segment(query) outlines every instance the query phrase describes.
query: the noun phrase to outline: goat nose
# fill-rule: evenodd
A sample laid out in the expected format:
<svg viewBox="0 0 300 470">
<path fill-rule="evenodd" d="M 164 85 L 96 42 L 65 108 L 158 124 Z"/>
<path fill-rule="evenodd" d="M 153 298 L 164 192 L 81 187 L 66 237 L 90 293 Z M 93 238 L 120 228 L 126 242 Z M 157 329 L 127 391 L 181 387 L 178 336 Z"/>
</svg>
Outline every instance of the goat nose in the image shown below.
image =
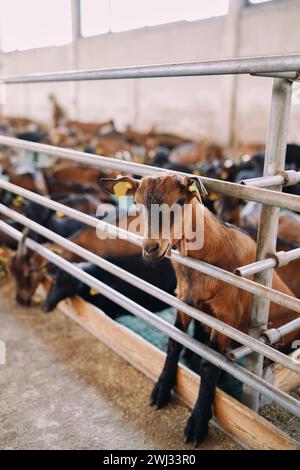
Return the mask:
<svg viewBox="0 0 300 470">
<path fill-rule="evenodd" d="M 143 249 L 144 247 L 144 251 L 148 254 L 151 254 L 158 250 L 159 248 L 159 244 L 156 242 L 152 242 L 150 243 L 144 244 Z"/>
</svg>

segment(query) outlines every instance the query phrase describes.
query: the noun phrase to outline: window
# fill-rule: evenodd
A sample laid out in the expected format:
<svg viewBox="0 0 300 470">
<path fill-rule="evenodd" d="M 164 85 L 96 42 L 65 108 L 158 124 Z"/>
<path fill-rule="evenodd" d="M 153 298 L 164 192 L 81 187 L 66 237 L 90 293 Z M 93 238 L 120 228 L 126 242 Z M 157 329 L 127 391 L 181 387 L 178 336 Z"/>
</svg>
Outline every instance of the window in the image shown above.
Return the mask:
<svg viewBox="0 0 300 470">
<path fill-rule="evenodd" d="M 72 42 L 71 0 L 0 0 L 0 38 L 1 50 L 4 52 L 9 52 L 17 50 L 23 50 L 54 45 L 56 46 Z"/>
<path fill-rule="evenodd" d="M 111 31 L 116 32 L 122 31 L 185 20 L 190 21 L 228 14 L 228 8 L 229 0 L 215 0 L 211 3 L 206 0 L 100 0 L 81 0 L 81 29 L 82 35 L 86 37 Z"/>
</svg>

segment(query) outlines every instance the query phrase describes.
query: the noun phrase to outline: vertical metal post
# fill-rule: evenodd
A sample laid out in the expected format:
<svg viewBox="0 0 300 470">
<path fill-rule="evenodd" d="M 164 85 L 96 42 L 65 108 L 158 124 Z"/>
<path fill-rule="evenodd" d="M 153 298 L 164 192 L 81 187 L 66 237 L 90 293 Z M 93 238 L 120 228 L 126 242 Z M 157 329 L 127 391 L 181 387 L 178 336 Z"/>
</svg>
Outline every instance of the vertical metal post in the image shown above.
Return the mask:
<svg viewBox="0 0 300 470">
<path fill-rule="evenodd" d="M 235 57 L 239 57 L 240 39 L 241 30 L 240 25 L 242 12 L 246 4 L 246 0 L 230 0 L 229 3 L 228 13 L 226 17 L 224 40 L 225 42 L 224 46 L 227 56 Z M 230 153 L 234 155 L 237 150 L 236 120 L 237 114 L 237 99 L 239 79 L 238 75 L 230 75 L 226 77 L 223 76 L 222 80 L 227 81 L 226 87 L 228 87 L 226 94 L 228 98 L 228 122 L 226 130 L 226 143 L 229 148 Z"/>
<path fill-rule="evenodd" d="M 284 169 L 290 109 L 292 90 L 292 82 L 286 79 L 275 78 L 273 82 L 272 99 L 266 151 L 264 166 L 264 176 L 272 176 Z M 279 208 L 263 205 L 261 209 L 257 248 L 257 261 L 265 259 L 272 253 L 276 252 L 276 248 L 279 214 Z M 253 302 L 251 314 L 250 334 L 256 338 L 260 336 L 262 331 L 267 325 L 268 321 L 270 301 L 261 297 L 253 296 Z M 260 377 L 262 376 L 263 368 L 263 356 L 254 352 L 247 358 L 246 367 Z M 256 411 L 259 407 L 260 397 L 259 393 L 252 390 L 246 386 L 244 388 L 244 403 Z M 273 269 L 268 269 L 255 275 L 254 280 L 268 287 L 272 286 Z M 271 189 L 281 191 L 282 186 L 275 186 Z"/>
<path fill-rule="evenodd" d="M 81 36 L 81 11 L 80 0 L 72 0 L 71 5 L 72 34 L 72 43 L 69 48 L 70 52 L 70 70 L 77 70 L 79 67 L 79 49 L 78 51 L 79 44 L 79 40 Z M 70 82 L 71 98 L 71 113 L 73 119 L 79 119 L 79 92 L 80 86 L 78 82 Z"/>
</svg>

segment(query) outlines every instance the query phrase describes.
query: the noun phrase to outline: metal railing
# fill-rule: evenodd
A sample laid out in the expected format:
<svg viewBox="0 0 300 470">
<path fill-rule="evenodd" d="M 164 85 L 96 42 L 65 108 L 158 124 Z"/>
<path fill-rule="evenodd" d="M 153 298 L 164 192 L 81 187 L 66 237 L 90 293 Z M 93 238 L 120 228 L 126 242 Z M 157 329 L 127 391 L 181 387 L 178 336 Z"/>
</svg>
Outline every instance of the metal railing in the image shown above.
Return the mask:
<svg viewBox="0 0 300 470">
<path fill-rule="evenodd" d="M 265 396 L 274 401 L 295 415 L 300 417 L 299 401 L 291 396 L 251 373 L 237 364 L 229 361 L 223 356 L 205 345 L 200 343 L 164 320 L 112 288 L 82 270 L 77 266 L 67 261 L 45 247 L 28 238 L 24 241 L 27 247 L 35 251 L 52 263 L 59 267 L 107 297 L 115 303 L 123 307 L 149 324 L 182 344 L 197 354 L 211 362 L 237 379 L 257 390 Z M 22 233 L 0 220 L 0 229 L 17 240 L 21 240 Z M 121 271 L 116 266 L 112 265 L 116 275 Z M 78 254 L 78 245 L 74 244 L 75 246 L 74 250 Z M 99 265 L 105 269 L 105 265 L 101 262 Z M 96 256 L 93 262 L 97 261 Z M 126 277 L 124 280 L 129 281 Z"/>
<path fill-rule="evenodd" d="M 198 62 L 150 65 L 116 68 L 52 72 L 40 73 L 35 73 L 22 76 L 7 76 L 1 78 L 2 82 L 9 84 L 54 82 L 71 81 L 130 79 L 145 78 L 179 77 L 194 76 L 226 75 L 231 74 L 247 74 L 256 75 L 261 74 L 265 77 L 271 76 L 272 77 L 287 78 L 293 80 L 299 80 L 300 64 L 300 55 L 277 55 L 266 57 L 237 58 L 220 60 L 210 60 Z"/>
<path fill-rule="evenodd" d="M 0 136 L 0 144 L 46 154 L 53 157 L 62 158 L 76 162 L 80 164 L 90 165 L 103 170 L 112 170 L 121 171 L 134 174 L 141 176 L 155 175 L 159 176 L 165 174 L 166 170 L 156 167 L 116 159 L 98 155 L 97 156 L 87 153 L 63 148 L 45 144 L 39 144 L 10 137 L 4 136 Z M 258 187 L 253 187 L 221 180 L 205 177 L 201 177 L 201 181 L 204 183 L 208 190 L 215 192 L 249 201 L 254 201 L 276 207 L 280 207 L 289 209 L 293 211 L 300 212 L 300 201 L 298 196 L 290 194 L 278 194 L 278 192 Z M 176 172 L 168 170 L 168 173 L 175 173 L 184 176 L 191 176 L 182 172 Z"/>
<path fill-rule="evenodd" d="M 300 417 L 300 402 L 261 379 L 263 355 L 300 374 L 300 362 L 287 356 L 272 348 L 261 335 L 263 329 L 267 327 L 270 301 L 286 307 L 300 313 L 300 300 L 271 288 L 272 270 L 280 260 L 280 252 L 274 260 L 268 256 L 275 253 L 279 212 L 279 206 L 300 212 L 300 197 L 280 192 L 283 184 L 296 184 L 300 179 L 299 172 L 284 172 L 284 165 L 292 87 L 293 81 L 299 79 L 300 55 L 289 55 L 199 62 L 194 63 L 131 67 L 116 69 L 84 70 L 35 74 L 24 76 L 1 78 L 7 84 L 92 80 L 239 74 L 247 74 L 273 77 L 272 106 L 266 155 L 264 177 L 249 184 L 239 184 L 200 177 L 209 190 L 245 200 L 256 201 L 264 205 L 258 235 L 258 252 L 257 263 L 253 263 L 256 275 L 253 281 L 198 260 L 182 256 L 172 249 L 171 259 L 180 263 L 254 294 L 252 314 L 252 326 L 250 336 L 181 301 L 88 251 L 50 231 L 20 214 L 0 204 L 1 213 L 66 248 L 119 277 L 145 291 L 163 300 L 170 305 L 183 311 L 192 317 L 237 341 L 249 352 L 254 350 L 247 368 L 243 368 L 195 340 L 140 306 L 29 238 L 24 242 L 31 248 L 49 260 L 130 311 L 243 382 L 252 407 L 257 410 L 259 393 L 265 395 Z M 0 144 L 44 153 L 54 157 L 59 157 L 103 169 L 116 170 L 143 176 L 164 174 L 167 170 L 101 156 L 95 156 L 82 152 L 0 136 Z M 141 246 L 142 240 L 139 236 L 85 214 L 0 179 L 0 188 L 17 194 L 51 209 L 61 211 L 73 218 L 114 235 L 125 236 L 132 243 Z M 0 220 L 0 229 L 18 240 L 22 234 Z M 284 254 L 288 261 L 300 258 L 299 249 Z M 292 325 L 285 325 L 286 328 L 297 328 L 298 322 Z M 239 267 L 241 274 L 251 267 Z M 185 173 L 171 172 L 185 176 Z M 246 387 L 252 388 L 250 394 Z"/>
</svg>

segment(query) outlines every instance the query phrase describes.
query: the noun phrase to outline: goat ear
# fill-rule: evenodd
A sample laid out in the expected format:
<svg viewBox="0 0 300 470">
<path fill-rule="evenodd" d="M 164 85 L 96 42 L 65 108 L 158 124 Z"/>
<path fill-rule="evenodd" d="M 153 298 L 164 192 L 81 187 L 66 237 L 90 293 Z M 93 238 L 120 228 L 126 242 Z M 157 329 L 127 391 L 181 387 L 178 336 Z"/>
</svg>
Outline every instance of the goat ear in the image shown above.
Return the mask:
<svg viewBox="0 0 300 470">
<path fill-rule="evenodd" d="M 128 177 L 119 177 L 115 179 L 107 178 L 101 178 L 100 183 L 101 187 L 107 192 L 116 196 L 119 198 L 121 198 L 125 196 L 134 195 L 139 185 L 139 180 Z"/>
<path fill-rule="evenodd" d="M 193 195 L 197 198 L 200 203 L 202 203 L 202 197 L 208 195 L 207 191 L 202 182 L 199 178 L 195 177 L 186 177 L 185 180 L 186 185 L 189 192 L 193 193 Z"/>
</svg>

